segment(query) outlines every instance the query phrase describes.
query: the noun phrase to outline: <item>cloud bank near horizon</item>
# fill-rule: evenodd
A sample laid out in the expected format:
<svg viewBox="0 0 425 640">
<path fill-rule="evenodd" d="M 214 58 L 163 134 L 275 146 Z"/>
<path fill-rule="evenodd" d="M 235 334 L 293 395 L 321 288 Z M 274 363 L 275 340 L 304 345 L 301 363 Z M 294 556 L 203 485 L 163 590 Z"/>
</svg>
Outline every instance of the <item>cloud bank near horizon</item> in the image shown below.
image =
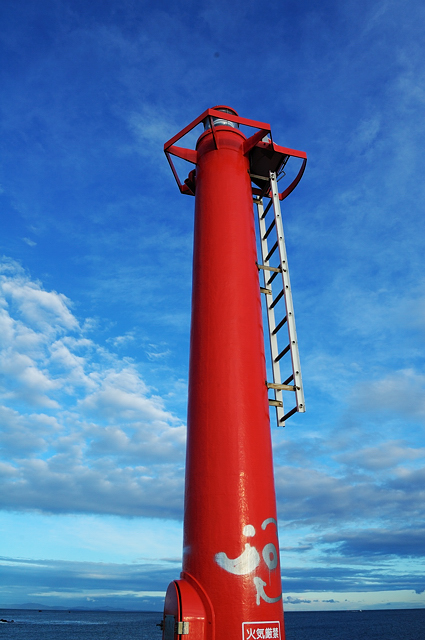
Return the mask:
<svg viewBox="0 0 425 640">
<path fill-rule="evenodd" d="M 185 425 L 166 408 L 166 401 L 146 386 L 134 360 L 120 357 L 90 337 L 91 322 L 75 317 L 72 302 L 62 294 L 46 290 L 14 261 L 4 259 L 1 265 L 0 294 L 2 348 L 0 366 L 3 382 L 1 389 L 2 447 L 1 475 L 3 487 L 1 507 L 14 511 L 34 511 L 47 514 L 99 514 L 129 517 L 182 518 Z M 364 426 L 359 425 L 349 436 L 328 438 L 328 434 L 294 434 L 283 441 L 275 437 L 276 483 L 283 547 L 287 548 L 296 533 L 298 543 L 291 548 L 291 554 L 304 556 L 319 552 L 321 559 L 339 556 L 341 563 L 356 558 L 367 563 L 375 556 L 408 560 L 423 555 L 422 509 L 425 481 L 424 468 L 425 448 L 414 446 L 404 439 L 387 439 L 381 431 L 366 439 Z M 374 382 L 381 389 L 382 407 L 387 407 L 387 395 L 392 395 L 392 384 L 385 381 Z M 310 469 L 308 462 L 313 451 L 321 463 Z M 359 398 L 363 392 L 360 384 L 360 391 L 352 392 Z M 362 403 L 367 410 L 367 396 Z"/>
<path fill-rule="evenodd" d="M 135 363 L 129 358 L 122 358 L 90 337 L 90 320 L 80 323 L 73 313 L 70 301 L 63 294 L 45 290 L 39 282 L 34 282 L 16 262 L 5 259 L 0 266 L 0 332 L 2 344 L 0 353 L 2 444 L 1 482 L 4 488 L 0 502 L 2 509 L 21 510 L 36 510 L 48 513 L 106 513 L 127 516 L 180 517 L 182 505 L 182 469 L 184 462 L 185 428 L 181 421 L 165 408 L 164 400 L 146 385 Z"/>
</svg>

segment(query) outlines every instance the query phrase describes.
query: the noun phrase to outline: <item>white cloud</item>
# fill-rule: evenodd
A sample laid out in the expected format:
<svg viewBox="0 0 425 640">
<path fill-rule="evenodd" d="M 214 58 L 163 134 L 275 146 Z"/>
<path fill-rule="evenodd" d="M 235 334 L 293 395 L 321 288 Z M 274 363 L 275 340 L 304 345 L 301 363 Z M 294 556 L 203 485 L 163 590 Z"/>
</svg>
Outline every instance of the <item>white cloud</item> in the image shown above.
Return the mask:
<svg viewBox="0 0 425 640">
<path fill-rule="evenodd" d="M 44 291 L 40 285 L 27 279 L 23 271 L 16 266 L 13 277 L 9 276 L 13 264 L 9 262 L 0 269 L 0 290 L 6 304 L 14 311 L 18 312 L 18 317 L 30 327 L 44 331 L 48 330 L 56 333 L 61 330 L 73 330 L 78 329 L 78 322 L 69 309 L 70 301 L 62 294 Z"/>
<path fill-rule="evenodd" d="M 129 331 L 131 332 L 128 332 L 124 335 L 108 338 L 107 342 L 112 344 L 115 348 L 119 348 L 128 345 L 129 343 L 133 343 L 135 339 L 135 335 L 134 331 Z"/>
<path fill-rule="evenodd" d="M 422 422 L 425 416 L 425 375 L 416 371 L 412 368 L 395 371 L 380 379 L 371 380 L 357 384 L 352 392 L 351 403 L 360 411 L 372 413 L 380 412 L 389 413 L 394 415 L 418 418 Z"/>
<path fill-rule="evenodd" d="M 6 464 L 1 469 L 4 508 L 33 509 L 49 512 L 84 512 L 129 514 L 179 515 L 182 496 L 182 466 L 186 427 L 165 406 L 163 398 L 152 393 L 142 378 L 135 364 L 118 356 L 86 337 L 65 296 L 44 290 L 40 283 L 34 283 L 17 264 L 7 261 L 3 267 L 0 294 L 2 337 L 0 364 L 3 381 L 0 391 L 2 424 L 0 434 Z"/>
<path fill-rule="evenodd" d="M 25 237 L 24 236 L 23 240 L 28 246 L 33 247 L 37 245 L 37 243 L 29 238 Z"/>
<path fill-rule="evenodd" d="M 345 453 L 336 457 L 336 459 L 348 465 L 365 469 L 372 471 L 393 470 L 396 466 L 418 460 L 425 459 L 425 447 L 416 448 L 411 447 L 400 441 L 389 440 L 372 447 L 361 447 L 353 451 Z"/>
<path fill-rule="evenodd" d="M 349 145 L 349 149 L 354 153 L 364 153 L 368 151 L 376 139 L 380 131 L 381 127 L 380 117 L 376 114 L 368 118 L 361 120 L 356 130 L 353 134 L 351 142 Z"/>
<path fill-rule="evenodd" d="M 128 126 L 135 138 L 135 143 L 134 147 L 139 154 L 153 162 L 161 173 L 167 176 L 169 171 L 167 163 L 164 162 L 163 147 L 165 142 L 169 139 L 183 127 L 176 126 L 174 119 L 170 117 L 170 112 L 157 105 L 152 105 L 142 104 L 138 112 L 133 112 L 127 116 L 127 122 Z"/>
</svg>

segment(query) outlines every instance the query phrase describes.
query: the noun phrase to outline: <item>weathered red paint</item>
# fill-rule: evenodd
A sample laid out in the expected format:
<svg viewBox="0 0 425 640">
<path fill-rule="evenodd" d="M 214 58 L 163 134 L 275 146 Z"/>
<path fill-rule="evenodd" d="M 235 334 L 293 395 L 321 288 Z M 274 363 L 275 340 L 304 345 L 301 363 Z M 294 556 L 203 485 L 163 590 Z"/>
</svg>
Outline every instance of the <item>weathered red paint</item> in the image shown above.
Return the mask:
<svg viewBox="0 0 425 640">
<path fill-rule="evenodd" d="M 196 174 L 183 186 L 174 172 L 182 193 L 195 193 L 195 221 L 186 472 L 185 495 L 183 569 L 180 580 L 170 584 L 165 610 L 184 617 L 184 600 L 196 593 L 201 603 L 196 610 L 204 612 L 204 622 L 189 626 L 188 640 L 258 640 L 262 637 L 284 639 L 283 612 L 275 495 L 262 320 L 248 151 L 261 140 L 258 134 L 250 143 L 242 132 L 229 126 L 216 126 L 205 131 L 198 140 L 196 151 L 182 155 L 181 148 L 173 146 L 180 136 L 176 136 L 165 146 L 168 153 L 183 157 L 196 165 Z M 181 583 L 190 588 L 186 594 L 175 586 Z M 269 125 L 260 124 L 263 133 Z"/>
</svg>

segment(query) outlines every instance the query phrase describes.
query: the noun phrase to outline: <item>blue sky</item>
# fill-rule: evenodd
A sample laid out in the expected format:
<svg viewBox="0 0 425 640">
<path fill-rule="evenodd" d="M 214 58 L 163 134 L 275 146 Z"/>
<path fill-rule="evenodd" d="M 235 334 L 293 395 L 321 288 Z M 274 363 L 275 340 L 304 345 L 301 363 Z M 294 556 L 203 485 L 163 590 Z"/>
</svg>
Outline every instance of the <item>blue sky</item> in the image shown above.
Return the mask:
<svg viewBox="0 0 425 640">
<path fill-rule="evenodd" d="M 284 601 L 286 610 L 424 607 L 425 399 L 425 282 L 423 265 L 425 242 L 423 159 L 425 86 L 423 29 L 425 9 L 420 0 L 270 2 L 264 7 L 250 0 L 212 3 L 117 0 L 4 0 L 1 4 L 0 187 L 0 411 L 1 415 L 0 504 L 0 606 L 23 604 L 161 609 L 165 587 L 180 571 L 193 215 L 193 198 L 180 195 L 163 153 L 163 143 L 211 105 L 230 104 L 241 116 L 271 123 L 274 139 L 281 145 L 306 151 L 309 159 L 304 179 L 284 204 L 284 221 L 308 412 L 291 418 L 284 430 L 273 429 Z"/>
</svg>

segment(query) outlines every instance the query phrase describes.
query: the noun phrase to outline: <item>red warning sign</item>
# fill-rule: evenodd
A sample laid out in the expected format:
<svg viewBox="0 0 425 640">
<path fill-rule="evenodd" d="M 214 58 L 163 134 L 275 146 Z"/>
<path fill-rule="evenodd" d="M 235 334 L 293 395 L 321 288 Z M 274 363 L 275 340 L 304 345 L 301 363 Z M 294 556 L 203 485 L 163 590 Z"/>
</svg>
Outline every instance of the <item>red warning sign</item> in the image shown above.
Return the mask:
<svg viewBox="0 0 425 640">
<path fill-rule="evenodd" d="M 242 625 L 242 640 L 281 640 L 280 623 L 279 621 L 271 622 L 273 621 L 261 621 L 259 622 L 244 622 Z"/>
</svg>

